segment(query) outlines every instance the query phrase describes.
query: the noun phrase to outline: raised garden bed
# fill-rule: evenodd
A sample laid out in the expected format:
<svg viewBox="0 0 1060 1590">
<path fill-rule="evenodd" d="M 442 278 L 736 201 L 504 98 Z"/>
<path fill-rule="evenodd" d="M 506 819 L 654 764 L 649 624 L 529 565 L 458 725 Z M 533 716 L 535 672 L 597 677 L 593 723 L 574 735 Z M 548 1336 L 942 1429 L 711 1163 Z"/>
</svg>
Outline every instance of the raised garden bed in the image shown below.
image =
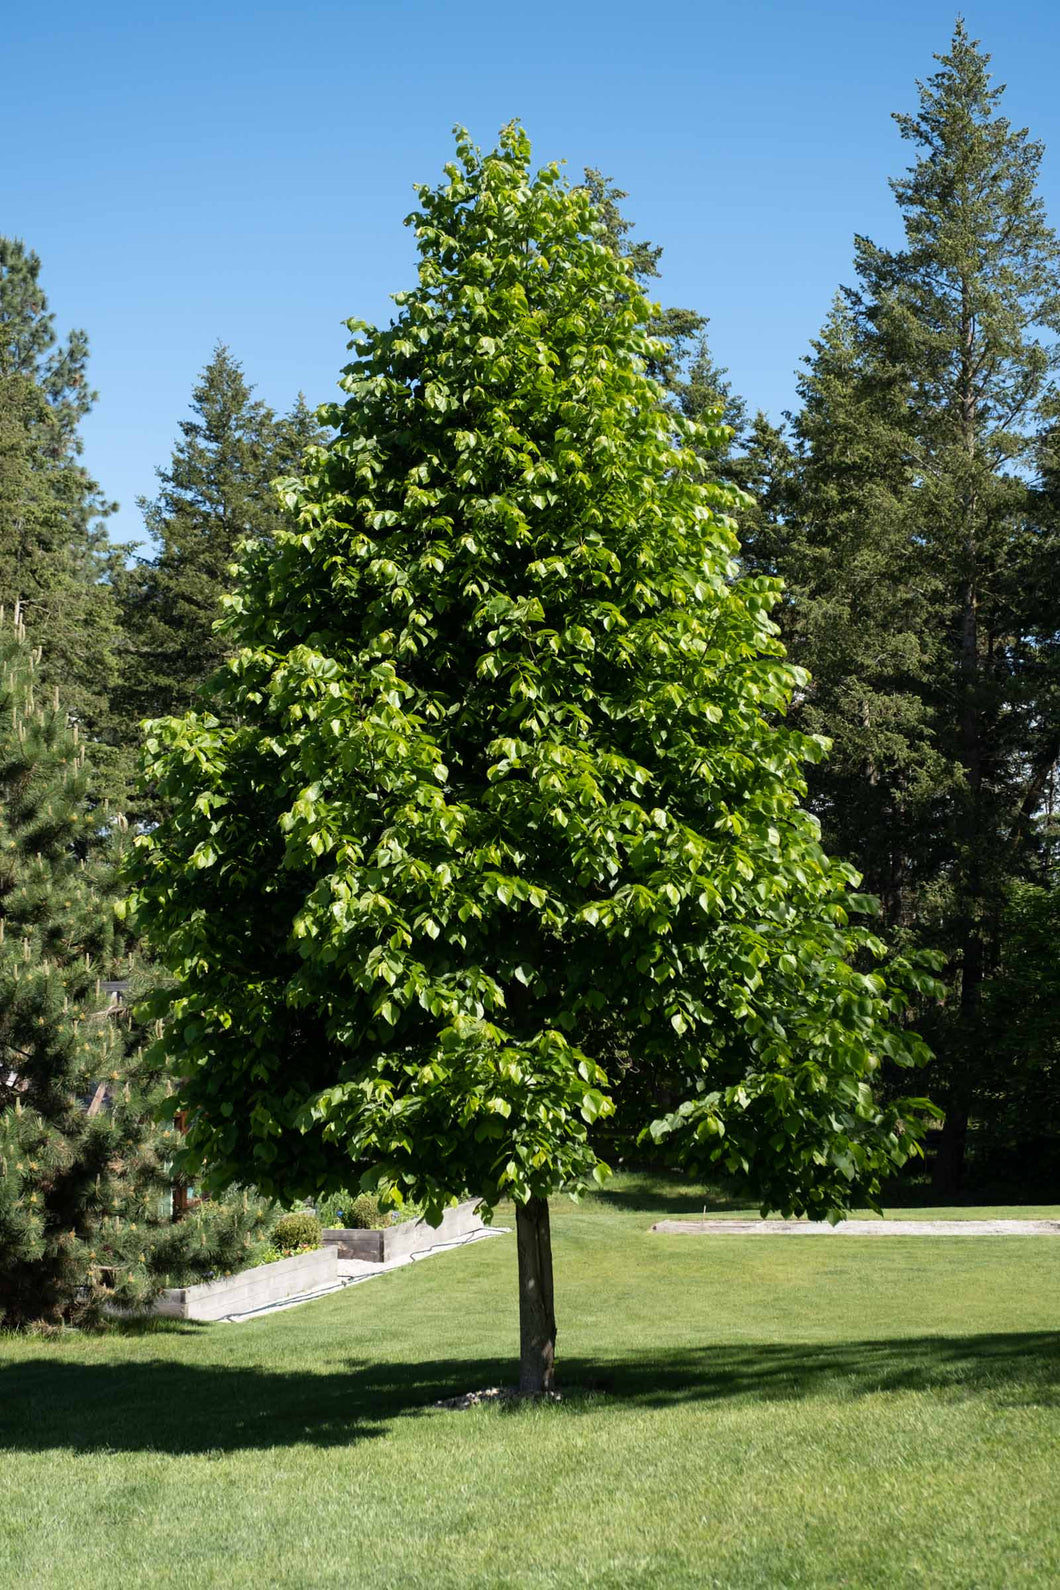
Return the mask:
<svg viewBox="0 0 1060 1590">
<path fill-rule="evenodd" d="M 337 1262 L 338 1250 L 331 1244 L 209 1282 L 165 1290 L 155 1304 L 154 1311 L 165 1316 L 204 1321 L 218 1320 L 251 1311 L 338 1284 Z"/>
<path fill-rule="evenodd" d="M 323 1241 L 340 1259 L 357 1259 L 373 1263 L 385 1263 L 426 1250 L 440 1243 L 452 1241 L 485 1228 L 477 1212 L 479 1200 L 473 1198 L 447 1210 L 439 1226 L 433 1228 L 422 1218 L 377 1229 L 349 1228 L 330 1228 L 323 1231 Z"/>
</svg>

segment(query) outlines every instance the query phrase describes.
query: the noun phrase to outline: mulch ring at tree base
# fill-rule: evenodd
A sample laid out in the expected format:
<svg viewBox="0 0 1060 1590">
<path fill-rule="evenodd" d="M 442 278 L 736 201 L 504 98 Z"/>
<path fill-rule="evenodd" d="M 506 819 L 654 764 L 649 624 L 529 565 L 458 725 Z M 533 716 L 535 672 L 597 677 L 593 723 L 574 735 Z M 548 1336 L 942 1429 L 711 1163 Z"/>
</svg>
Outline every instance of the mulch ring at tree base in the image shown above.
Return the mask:
<svg viewBox="0 0 1060 1590">
<path fill-rule="evenodd" d="M 440 1400 L 431 1405 L 437 1409 L 462 1411 L 486 1402 L 498 1402 L 504 1404 L 510 1404 L 522 1402 L 559 1402 L 563 1400 L 561 1392 L 556 1391 L 541 1393 L 525 1393 L 514 1387 L 491 1387 Z"/>
</svg>

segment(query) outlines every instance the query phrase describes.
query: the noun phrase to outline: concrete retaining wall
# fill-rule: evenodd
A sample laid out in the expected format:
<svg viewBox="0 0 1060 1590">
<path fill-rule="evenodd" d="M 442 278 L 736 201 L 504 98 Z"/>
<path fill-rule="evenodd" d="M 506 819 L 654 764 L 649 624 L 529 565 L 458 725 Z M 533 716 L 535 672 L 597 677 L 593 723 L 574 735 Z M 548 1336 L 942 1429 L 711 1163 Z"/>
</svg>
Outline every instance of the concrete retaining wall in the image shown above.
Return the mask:
<svg viewBox="0 0 1060 1590">
<path fill-rule="evenodd" d="M 378 1229 L 333 1228 L 323 1231 L 323 1240 L 326 1245 L 334 1248 L 340 1258 L 359 1259 L 374 1263 L 383 1263 L 424 1251 L 439 1243 L 451 1241 L 483 1229 L 483 1223 L 477 1213 L 479 1200 L 473 1199 L 446 1210 L 440 1225 L 434 1228 L 421 1218 Z"/>
<path fill-rule="evenodd" d="M 329 1245 L 213 1281 L 165 1291 L 155 1304 L 155 1312 L 166 1316 L 204 1321 L 223 1319 L 230 1315 L 244 1313 L 337 1283 L 337 1247 Z"/>
</svg>

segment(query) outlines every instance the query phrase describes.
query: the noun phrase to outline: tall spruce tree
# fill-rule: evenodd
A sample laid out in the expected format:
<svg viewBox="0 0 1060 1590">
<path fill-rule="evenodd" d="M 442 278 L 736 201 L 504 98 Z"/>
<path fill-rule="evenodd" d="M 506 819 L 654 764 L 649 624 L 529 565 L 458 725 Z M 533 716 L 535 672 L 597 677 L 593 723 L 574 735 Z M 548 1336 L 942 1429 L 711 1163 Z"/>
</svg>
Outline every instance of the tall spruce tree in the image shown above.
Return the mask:
<svg viewBox="0 0 1060 1590">
<path fill-rule="evenodd" d="M 96 740 L 111 739 L 108 700 L 116 669 L 117 613 L 111 586 L 121 558 L 106 536 L 105 517 L 112 509 L 82 464 L 79 426 L 95 400 L 87 379 L 88 342 L 84 331 L 75 331 L 60 345 L 40 280 L 40 259 L 19 241 L 0 237 L 0 603 L 10 612 L 18 604 L 31 640 L 43 649 L 43 679 L 62 684 L 68 709 L 78 718 L 85 733 Z"/>
<path fill-rule="evenodd" d="M 95 1319 L 106 1302 L 132 1309 L 149 1301 L 165 1283 L 235 1266 L 251 1246 L 262 1216 L 260 1203 L 238 1199 L 175 1227 L 167 1208 L 179 1135 L 156 1119 L 170 1087 L 161 1063 L 147 1059 L 129 1011 L 105 991 L 104 980 L 135 980 L 135 951 L 115 916 L 125 824 L 108 816 L 93 789 L 94 776 L 84 742 L 59 703 L 57 687 L 46 685 L 40 655 L 10 622 L 0 631 L 0 1327 Z"/>
<path fill-rule="evenodd" d="M 222 599 L 232 588 L 231 569 L 244 539 L 254 536 L 270 541 L 282 521 L 282 509 L 270 482 L 295 471 L 305 447 L 321 439 L 322 430 L 301 394 L 290 414 L 280 417 L 253 395 L 242 368 L 225 345 L 219 344 L 192 392 L 191 417 L 180 422 L 181 435 L 168 468 L 159 470 L 160 495 L 139 501 L 156 554 L 127 572 L 120 582 L 124 632 L 123 668 L 116 702 L 131 738 L 138 742 L 140 720 L 188 710 L 200 683 L 224 661 L 227 642 L 213 629 L 222 612 Z"/>
<path fill-rule="evenodd" d="M 798 708 L 801 727 L 834 739 L 832 754 L 811 777 L 814 806 L 830 843 L 856 859 L 866 886 L 881 899 L 891 928 L 924 926 L 925 896 L 948 866 L 947 805 L 960 785 L 960 770 L 939 745 L 948 592 L 939 572 L 936 549 L 916 529 L 920 484 L 903 427 L 908 405 L 908 378 L 891 368 L 880 368 L 845 297 L 839 295 L 798 384 L 802 405 L 793 425 L 797 460 L 790 455 L 774 504 L 785 517 L 785 535 L 770 546 L 789 587 L 781 625 L 791 652 L 811 670 L 812 684 Z"/>
<path fill-rule="evenodd" d="M 758 411 L 746 429 L 739 464 L 740 473 L 738 483 L 749 495 L 750 501 L 742 507 L 740 519 L 740 563 L 746 573 L 773 579 L 781 577 L 781 566 L 785 568 L 785 593 L 775 617 L 785 633 L 792 600 L 790 581 L 794 560 L 789 554 L 794 528 L 792 506 L 795 461 L 786 424 L 779 426 L 772 423 L 763 411 Z"/>
<path fill-rule="evenodd" d="M 623 212 L 622 203 L 629 195 L 596 168 L 585 168 L 583 186 L 600 220 L 602 238 L 611 249 L 625 261 L 636 283 L 645 293 L 660 274 L 659 265 L 663 252 L 662 246 L 631 236 L 636 226 Z M 656 308 L 650 323 L 652 337 L 659 345 L 648 354 L 648 371 L 674 402 L 679 402 L 686 384 L 688 363 L 693 359 L 708 322 L 706 315 L 694 309 L 677 307 Z"/>
<path fill-rule="evenodd" d="M 813 353 L 802 385 L 793 491 L 773 533 L 778 566 L 792 590 L 784 613 L 794 654 L 815 676 L 801 721 L 832 736 L 836 747 L 812 785 L 828 836 L 846 846 L 897 921 L 936 943 L 949 959 L 951 996 L 933 1031 L 939 1055 L 933 1081 L 947 1109 L 935 1174 L 940 1188 L 952 1189 L 960 1179 L 969 1119 L 990 1069 L 981 1015 L 983 981 L 1001 966 L 1007 891 L 1033 861 L 1035 815 L 1060 746 L 1055 637 L 1060 616 L 1060 563 L 1055 533 L 1032 485 L 1043 425 L 1054 408 L 1053 356 L 1042 335 L 1060 328 L 1060 247 L 1035 189 L 1043 148 L 1001 115 L 984 54 L 959 22 L 939 69 L 919 90 L 918 112 L 895 118 L 918 157 L 892 185 L 903 219 L 906 245 L 892 250 L 856 239 L 857 287 L 837 304 Z"/>
<path fill-rule="evenodd" d="M 707 336 L 708 316 L 691 308 L 655 306 L 648 326 L 654 346 L 647 356 L 647 372 L 661 386 L 666 404 L 689 419 L 706 421 L 721 418 L 737 437 L 743 433 L 747 406 L 733 391 L 725 369 L 716 364 L 710 353 Z M 623 212 L 622 203 L 629 195 L 596 168 L 585 168 L 583 186 L 599 218 L 602 239 L 626 264 L 639 288 L 646 294 L 659 277 L 663 246 L 632 236 L 634 224 Z M 715 479 L 731 456 L 734 436 L 723 436 L 716 425 L 711 427 L 717 438 L 708 461 Z"/>
<path fill-rule="evenodd" d="M 554 166 L 532 173 L 527 135 L 513 125 L 485 158 L 463 133 L 442 184 L 418 190 L 419 281 L 386 331 L 358 326 L 333 441 L 287 489 L 294 521 L 250 559 L 230 610 L 235 656 L 211 687 L 218 708 L 156 725 L 148 747 L 166 809 L 160 826 L 139 838 L 136 916 L 179 982 L 163 999 L 190 1142 L 221 1179 L 247 1179 L 286 1198 L 344 1187 L 355 1165 L 395 1199 L 422 1198 L 432 1218 L 463 1193 L 517 1205 L 522 1389 L 551 1390 L 556 1333 L 547 1199 L 606 1177 L 588 1128 L 612 1112 L 623 1080 L 600 1065 L 617 1032 L 640 1063 L 674 1078 L 677 1108 L 644 1127 L 698 1165 L 721 1162 L 772 1208 L 827 1213 L 876 1194 L 882 1174 L 914 1150 L 919 1112 L 876 1100 L 870 1084 L 884 1054 L 908 1064 L 923 1053 L 897 1020 L 922 972 L 901 963 L 872 971 L 884 947 L 852 922 L 851 872 L 822 854 L 816 823 L 799 808 L 803 760 L 821 748 L 781 722 L 798 673 L 785 662 L 769 616 L 778 592 L 767 580 L 736 581 L 732 491 L 702 482 L 698 452 L 725 438 L 665 409 L 665 391 L 644 372 L 660 345 L 646 333 L 651 308 L 582 191 L 567 190 Z"/>
</svg>

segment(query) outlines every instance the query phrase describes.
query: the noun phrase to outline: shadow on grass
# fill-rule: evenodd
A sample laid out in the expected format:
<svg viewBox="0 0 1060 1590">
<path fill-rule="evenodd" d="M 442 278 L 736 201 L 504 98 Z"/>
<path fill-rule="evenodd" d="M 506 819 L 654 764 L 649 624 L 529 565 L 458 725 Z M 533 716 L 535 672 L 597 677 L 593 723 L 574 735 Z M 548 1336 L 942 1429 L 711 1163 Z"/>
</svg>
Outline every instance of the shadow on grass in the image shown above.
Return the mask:
<svg viewBox="0 0 1060 1590">
<path fill-rule="evenodd" d="M 654 1358 L 616 1360 L 611 1364 L 562 1361 L 565 1384 L 602 1392 L 640 1406 L 662 1408 L 691 1402 L 742 1401 L 798 1401 L 820 1396 L 858 1397 L 887 1392 L 946 1392 L 971 1397 L 1000 1394 L 1004 1401 L 1039 1406 L 1060 1406 L 1060 1331 L 863 1340 L 822 1344 L 747 1343 L 716 1346 L 673 1352 Z"/>
<path fill-rule="evenodd" d="M 1040 1197 L 1033 1196 L 1028 1190 L 991 1186 L 975 1188 L 951 1194 L 939 1193 L 928 1181 L 888 1183 L 881 1196 L 881 1203 L 886 1209 L 912 1208 L 996 1208 L 1011 1212 L 1010 1218 L 1019 1218 L 1020 1208 L 1040 1208 L 1056 1202 L 1055 1188 L 1043 1189 Z"/>
<path fill-rule="evenodd" d="M 237 1451 L 290 1445 L 343 1446 L 382 1436 L 396 1419 L 430 1410 L 439 1399 L 511 1381 L 514 1364 L 496 1359 L 387 1364 L 351 1360 L 343 1370 L 329 1373 L 276 1372 L 264 1368 L 190 1364 L 164 1360 L 78 1364 L 44 1356 L 0 1369 L 0 1451 L 160 1451 L 178 1454 Z M 566 1396 L 556 1415 L 588 1413 L 606 1407 L 666 1408 L 697 1403 L 798 1401 L 820 1396 L 853 1398 L 880 1392 L 933 1391 L 965 1397 L 992 1396 L 1008 1404 L 1060 1406 L 1060 1333 L 1033 1333 L 927 1337 L 826 1344 L 731 1344 L 609 1361 L 562 1359 L 561 1380 Z"/>
<path fill-rule="evenodd" d="M 754 1207 L 755 1200 L 730 1194 L 724 1189 L 662 1176 L 656 1173 L 636 1173 L 626 1172 L 591 1195 L 592 1201 L 622 1212 L 638 1212 L 654 1218 L 667 1215 L 693 1215 Z"/>
</svg>

